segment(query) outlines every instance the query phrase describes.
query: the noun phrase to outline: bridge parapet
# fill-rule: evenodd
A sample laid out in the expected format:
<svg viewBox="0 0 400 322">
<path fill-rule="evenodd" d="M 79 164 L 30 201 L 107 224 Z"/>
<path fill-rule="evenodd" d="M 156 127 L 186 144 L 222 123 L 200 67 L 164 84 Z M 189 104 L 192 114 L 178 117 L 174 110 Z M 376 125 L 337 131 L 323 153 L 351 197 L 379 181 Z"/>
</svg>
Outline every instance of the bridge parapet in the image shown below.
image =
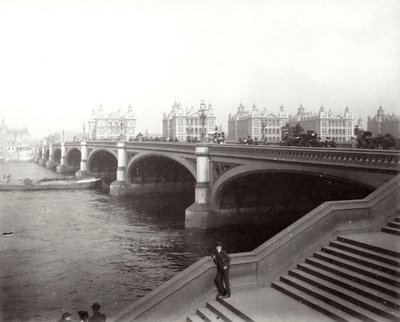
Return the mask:
<svg viewBox="0 0 400 322">
<path fill-rule="evenodd" d="M 161 151 L 174 152 L 195 153 L 196 144 L 191 143 L 177 142 L 170 142 L 138 141 L 126 141 L 126 148 L 133 148 L 151 150 Z"/>
<path fill-rule="evenodd" d="M 361 150 L 339 149 L 309 148 L 287 147 L 274 147 L 223 145 L 209 145 L 209 155 L 212 157 L 226 157 L 244 159 L 260 159 L 274 161 L 279 161 L 301 163 L 312 163 L 324 165 L 353 167 L 362 168 L 366 168 L 376 170 L 388 170 L 400 172 L 400 155 L 399 151 L 378 150 Z"/>
<path fill-rule="evenodd" d="M 335 149 L 300 147 L 278 147 L 260 146 L 224 145 L 208 144 L 210 157 L 225 157 L 243 159 L 253 159 L 302 163 L 313 163 L 317 164 L 376 169 L 377 170 L 388 170 L 400 172 L 400 153 L 396 150 L 365 150 L 343 149 Z M 194 155 L 196 144 L 180 142 L 131 141 L 126 141 L 125 144 L 126 149 L 135 149 L 182 153 L 189 153 Z M 88 141 L 87 146 L 91 148 L 99 147 L 113 149 L 117 149 L 117 142 L 111 141 Z M 66 148 L 73 147 L 80 148 L 80 142 L 75 141 L 65 143 Z"/>
</svg>

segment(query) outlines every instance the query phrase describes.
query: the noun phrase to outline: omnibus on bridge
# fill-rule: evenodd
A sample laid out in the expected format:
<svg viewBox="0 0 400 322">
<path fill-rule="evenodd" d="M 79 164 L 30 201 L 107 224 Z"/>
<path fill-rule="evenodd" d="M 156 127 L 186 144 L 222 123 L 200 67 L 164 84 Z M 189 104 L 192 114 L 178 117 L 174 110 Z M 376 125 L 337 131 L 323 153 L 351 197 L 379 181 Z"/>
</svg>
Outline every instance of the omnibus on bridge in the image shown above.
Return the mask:
<svg viewBox="0 0 400 322">
<path fill-rule="evenodd" d="M 225 133 L 221 131 L 210 131 L 212 132 L 208 132 L 207 136 L 206 141 L 210 143 L 214 143 L 221 144 L 225 143 Z"/>
</svg>

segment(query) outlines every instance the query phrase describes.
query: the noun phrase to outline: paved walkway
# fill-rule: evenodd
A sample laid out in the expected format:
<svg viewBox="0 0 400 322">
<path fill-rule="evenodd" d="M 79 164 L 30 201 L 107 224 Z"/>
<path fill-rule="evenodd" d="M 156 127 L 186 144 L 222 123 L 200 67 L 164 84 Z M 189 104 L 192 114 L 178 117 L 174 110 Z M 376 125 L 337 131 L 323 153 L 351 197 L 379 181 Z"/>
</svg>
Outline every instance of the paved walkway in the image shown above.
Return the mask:
<svg viewBox="0 0 400 322">
<path fill-rule="evenodd" d="M 229 298 L 224 300 L 229 303 L 255 321 L 260 322 L 268 321 L 269 322 L 287 322 L 291 321 L 302 322 L 332 322 L 334 320 L 286 295 L 281 292 L 270 287 L 263 287 L 237 291 Z"/>
<path fill-rule="evenodd" d="M 373 233 L 364 233 L 348 235 L 343 235 L 343 237 L 349 238 L 354 240 L 379 247 L 385 249 L 400 253 L 400 237 L 396 235 L 383 232 L 375 232 Z"/>
</svg>

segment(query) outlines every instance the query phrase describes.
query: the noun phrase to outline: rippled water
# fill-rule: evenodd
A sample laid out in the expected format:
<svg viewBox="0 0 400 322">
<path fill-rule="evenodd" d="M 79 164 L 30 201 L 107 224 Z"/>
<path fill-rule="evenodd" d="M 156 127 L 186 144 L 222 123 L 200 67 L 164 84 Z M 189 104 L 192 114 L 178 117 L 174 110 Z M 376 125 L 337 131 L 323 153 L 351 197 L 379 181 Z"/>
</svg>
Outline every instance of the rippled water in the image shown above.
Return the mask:
<svg viewBox="0 0 400 322">
<path fill-rule="evenodd" d="M 77 310 L 90 311 L 90 304 L 98 301 L 102 306 L 102 311 L 110 317 L 202 257 L 210 253 L 216 240 L 222 240 L 229 252 L 249 251 L 273 235 L 261 227 L 243 227 L 207 232 L 193 232 L 184 230 L 184 211 L 193 201 L 193 191 L 179 198 L 164 197 L 115 198 L 102 191 L 90 190 L 64 191 L 0 192 L 0 321 L 56 321 L 65 310 L 77 317 Z M 14 181 L 21 180 L 27 177 L 34 179 L 61 176 L 51 171 L 31 163 L 0 164 L 0 177 L 5 173 L 11 173 Z M 13 234 L 2 235 L 5 231 Z"/>
</svg>

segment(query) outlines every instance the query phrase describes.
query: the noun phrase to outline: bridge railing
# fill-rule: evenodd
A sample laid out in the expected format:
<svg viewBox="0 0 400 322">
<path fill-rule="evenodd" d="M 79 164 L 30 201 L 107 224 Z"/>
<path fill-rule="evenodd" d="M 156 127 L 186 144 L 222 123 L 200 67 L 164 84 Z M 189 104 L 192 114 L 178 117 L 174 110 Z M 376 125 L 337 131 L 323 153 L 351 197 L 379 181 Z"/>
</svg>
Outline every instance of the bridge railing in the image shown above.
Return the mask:
<svg viewBox="0 0 400 322">
<path fill-rule="evenodd" d="M 251 252 L 232 254 L 231 269 L 231 285 L 235 287 L 246 286 L 267 285 L 296 264 L 339 235 L 361 232 L 378 231 L 391 215 L 400 208 L 400 175 L 398 175 L 363 199 L 331 202 L 324 203 L 273 237 Z M 198 307 L 206 302 L 215 291 L 213 281 L 215 274 L 215 266 L 210 257 L 204 257 L 197 262 L 145 296 L 112 318 L 111 321 L 168 321 L 183 320 L 183 315 L 188 315 Z"/>
<path fill-rule="evenodd" d="M 192 143 L 178 142 L 167 142 L 147 141 L 129 141 L 125 142 L 126 149 L 132 148 L 132 149 L 136 148 L 150 150 L 160 151 L 179 152 L 189 153 L 194 154 L 195 150 L 196 144 Z"/>
<path fill-rule="evenodd" d="M 282 147 L 260 146 L 246 146 L 235 144 L 207 144 L 209 151 L 211 157 L 225 157 L 243 159 L 253 159 L 291 162 L 302 163 L 311 163 L 374 169 L 400 172 L 400 152 L 396 150 L 376 150 L 316 148 L 304 147 Z M 194 154 L 197 144 L 181 142 L 134 141 L 124 141 L 126 149 L 135 149 Z M 114 141 L 87 141 L 87 147 L 93 147 L 116 148 L 118 142 Z M 80 141 L 66 142 L 66 147 L 80 147 Z"/>
<path fill-rule="evenodd" d="M 400 172 L 400 155 L 399 151 L 393 150 L 368 150 L 315 148 L 287 147 L 248 146 L 232 145 L 209 145 L 209 151 L 211 156 L 215 156 L 260 159 L 267 159 L 277 161 L 302 162 L 324 164 L 336 164 L 342 166 L 350 166 L 366 168 L 388 169 Z"/>
<path fill-rule="evenodd" d="M 124 141 L 126 148 L 134 149 L 136 148 L 140 149 L 160 151 L 181 152 L 186 152 L 194 154 L 195 150 L 196 144 L 192 143 L 178 142 L 168 142 L 146 141 Z M 102 147 L 111 149 L 113 148 L 117 148 L 117 143 L 121 141 L 99 140 L 91 140 L 86 142 L 88 147 Z M 80 147 L 81 141 L 71 141 L 65 143 L 66 147 Z M 56 145 L 59 146 L 60 144 Z"/>
</svg>

